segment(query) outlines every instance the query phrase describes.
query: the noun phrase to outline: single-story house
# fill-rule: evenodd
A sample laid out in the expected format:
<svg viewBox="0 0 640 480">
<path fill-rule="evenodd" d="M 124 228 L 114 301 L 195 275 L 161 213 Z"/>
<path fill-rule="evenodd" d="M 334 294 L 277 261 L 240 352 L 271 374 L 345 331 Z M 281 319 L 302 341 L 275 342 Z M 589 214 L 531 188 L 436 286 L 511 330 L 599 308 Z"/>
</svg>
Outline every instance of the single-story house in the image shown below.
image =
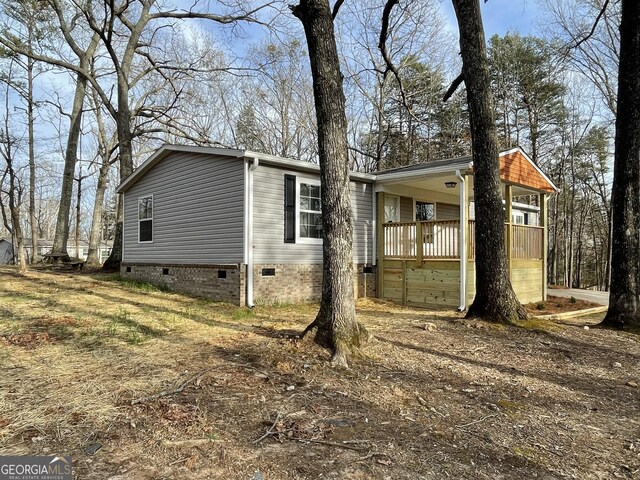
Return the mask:
<svg viewBox="0 0 640 480">
<path fill-rule="evenodd" d="M 261 302 L 297 302 L 320 298 L 322 269 L 322 236 L 319 169 L 318 165 L 244 150 L 164 145 L 118 186 L 118 192 L 123 194 L 124 222 L 122 276 L 243 306 Z M 445 305 L 466 309 L 475 294 L 475 220 L 473 208 L 473 164 L 471 156 L 409 166 L 370 174 L 355 172 L 350 173 L 353 220 L 353 258 L 357 296 L 375 296 L 417 306 Z M 546 199 L 558 189 L 519 147 L 500 153 L 500 169 L 505 205 L 505 231 L 512 284 L 522 303 L 546 299 Z M 513 204 L 513 197 L 536 195 L 536 205 Z"/>
</svg>

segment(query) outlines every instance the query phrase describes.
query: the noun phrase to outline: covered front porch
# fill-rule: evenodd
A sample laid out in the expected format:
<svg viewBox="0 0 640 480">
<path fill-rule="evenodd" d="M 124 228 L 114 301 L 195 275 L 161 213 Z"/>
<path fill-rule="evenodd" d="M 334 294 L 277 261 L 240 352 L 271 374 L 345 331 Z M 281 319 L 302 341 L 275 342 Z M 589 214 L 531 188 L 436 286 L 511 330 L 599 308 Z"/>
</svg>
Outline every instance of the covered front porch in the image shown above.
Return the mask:
<svg viewBox="0 0 640 480">
<path fill-rule="evenodd" d="M 423 164 L 380 173 L 376 178 L 377 230 L 377 273 L 378 296 L 406 305 L 421 306 L 449 306 L 464 310 L 473 300 L 475 294 L 476 226 L 474 209 L 473 166 L 470 157 Z M 505 243 L 511 282 L 521 302 L 528 303 L 546 299 L 546 195 L 556 190 L 554 186 L 519 148 L 501 154 L 501 174 L 505 216 Z M 528 198 L 528 203 L 516 203 L 513 198 Z"/>
</svg>

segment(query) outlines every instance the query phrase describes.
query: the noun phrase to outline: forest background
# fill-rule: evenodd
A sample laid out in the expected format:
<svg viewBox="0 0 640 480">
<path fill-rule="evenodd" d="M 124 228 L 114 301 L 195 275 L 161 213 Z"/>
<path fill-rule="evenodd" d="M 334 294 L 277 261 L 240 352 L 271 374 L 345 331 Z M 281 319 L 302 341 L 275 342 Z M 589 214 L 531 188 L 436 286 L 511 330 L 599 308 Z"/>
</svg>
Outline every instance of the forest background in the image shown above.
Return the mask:
<svg viewBox="0 0 640 480">
<path fill-rule="evenodd" d="M 122 145 L 130 144 L 131 163 L 135 168 L 163 143 L 243 148 L 313 162 L 317 162 L 317 138 L 310 69 L 301 25 L 289 12 L 287 2 L 190 2 L 143 0 L 132 2 L 95 2 L 80 0 L 2 0 L 0 43 L 0 203 L 5 237 L 20 235 L 28 243 L 65 236 L 89 241 L 95 255 L 100 241 L 114 239 L 118 198 L 113 191 L 127 171 Z M 520 145 L 561 189 L 549 202 L 548 282 L 605 290 L 609 289 L 611 213 L 610 198 L 618 61 L 620 15 L 618 1 L 610 4 L 592 31 L 605 0 L 547 0 L 515 2 L 495 0 L 483 4 L 500 146 L 504 149 Z M 401 2 L 392 14 L 386 46 L 398 75 L 388 70 L 378 45 L 383 5 L 369 0 L 345 1 L 335 21 L 346 95 L 350 159 L 353 170 L 372 171 L 470 154 L 470 136 L 464 88 L 444 103 L 443 96 L 461 68 L 455 18 L 449 1 Z"/>
</svg>

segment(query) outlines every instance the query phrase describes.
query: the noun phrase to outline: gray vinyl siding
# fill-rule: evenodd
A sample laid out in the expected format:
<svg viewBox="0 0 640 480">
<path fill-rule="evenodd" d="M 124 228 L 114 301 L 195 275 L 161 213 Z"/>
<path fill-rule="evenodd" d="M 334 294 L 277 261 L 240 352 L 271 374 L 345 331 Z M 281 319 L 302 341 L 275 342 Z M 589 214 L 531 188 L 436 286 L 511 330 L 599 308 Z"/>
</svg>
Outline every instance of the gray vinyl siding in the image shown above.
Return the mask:
<svg viewBox="0 0 640 480">
<path fill-rule="evenodd" d="M 456 220 L 460 218 L 460 206 L 455 204 L 439 203 L 439 201 L 436 205 L 436 220 Z"/>
<path fill-rule="evenodd" d="M 255 170 L 253 183 L 254 221 L 253 237 L 254 241 L 254 264 L 322 264 L 322 243 L 284 243 L 284 174 L 294 175 L 298 178 L 319 181 L 319 175 L 284 170 L 280 168 L 261 165 Z M 351 200 L 354 222 L 354 263 L 372 263 L 372 218 L 373 214 L 372 197 L 372 185 L 360 182 L 351 182 Z"/>
<path fill-rule="evenodd" d="M 9 264 L 13 262 L 13 252 L 12 243 L 2 240 L 0 243 L 0 264 Z"/>
<path fill-rule="evenodd" d="M 191 264 L 241 263 L 243 259 L 244 165 L 240 159 L 192 153 L 176 152 L 166 157 L 139 179 L 124 195 L 124 262 Z M 138 243 L 138 198 L 153 194 L 153 243 Z"/>
<path fill-rule="evenodd" d="M 408 197 L 400 196 L 400 222 L 410 222 L 414 221 L 414 211 L 413 213 L 414 205 L 414 200 L 412 197 Z"/>
</svg>

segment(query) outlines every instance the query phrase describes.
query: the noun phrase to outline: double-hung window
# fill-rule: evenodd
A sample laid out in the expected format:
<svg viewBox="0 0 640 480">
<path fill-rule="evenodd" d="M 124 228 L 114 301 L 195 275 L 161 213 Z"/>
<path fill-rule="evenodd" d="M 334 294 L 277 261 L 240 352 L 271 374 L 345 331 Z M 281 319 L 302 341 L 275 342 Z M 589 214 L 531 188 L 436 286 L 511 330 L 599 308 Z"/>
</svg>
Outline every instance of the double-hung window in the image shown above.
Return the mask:
<svg viewBox="0 0 640 480">
<path fill-rule="evenodd" d="M 153 241 L 153 195 L 141 197 L 138 198 L 138 221 L 139 243 L 149 243 Z"/>
<path fill-rule="evenodd" d="M 322 239 L 322 220 L 321 203 L 320 184 L 314 183 L 300 179 L 298 193 L 298 237 L 301 239 Z"/>
<path fill-rule="evenodd" d="M 286 174 L 284 178 L 284 243 L 321 243 L 323 231 L 322 226 L 321 195 L 320 181 L 302 178 Z"/>
</svg>

